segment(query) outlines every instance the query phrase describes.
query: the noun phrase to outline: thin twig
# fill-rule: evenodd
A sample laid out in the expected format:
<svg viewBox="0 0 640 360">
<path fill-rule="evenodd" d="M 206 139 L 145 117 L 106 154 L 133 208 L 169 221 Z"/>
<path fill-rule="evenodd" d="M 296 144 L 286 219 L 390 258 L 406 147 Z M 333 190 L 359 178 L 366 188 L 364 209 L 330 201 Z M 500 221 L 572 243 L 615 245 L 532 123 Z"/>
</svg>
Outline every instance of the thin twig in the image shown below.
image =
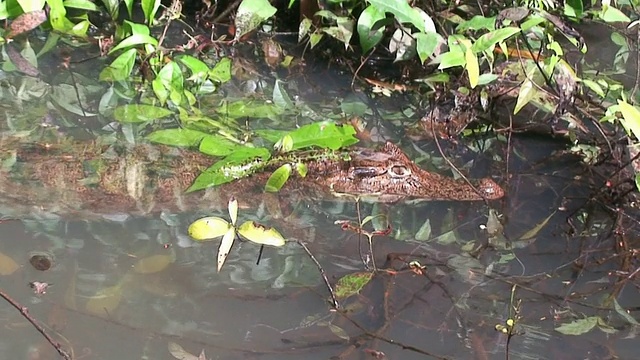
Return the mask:
<svg viewBox="0 0 640 360">
<path fill-rule="evenodd" d="M 332 301 L 332 304 L 335 309 L 340 309 L 340 306 L 334 291 L 329 281 L 323 268 L 314 256 L 303 242 L 299 240 L 295 240 L 305 251 L 318 268 L 325 283 L 330 293 Z"/>
<path fill-rule="evenodd" d="M 2 290 L 0 288 L 0 296 L 20 312 L 22 316 L 26 319 L 35 327 L 37 331 L 41 333 L 44 337 L 56 350 L 60 355 L 60 356 L 66 360 L 72 360 L 71 356 L 64 350 L 62 348 L 61 344 L 50 337 L 42 326 L 38 324 L 37 320 L 32 317 L 28 312 L 28 308 L 22 305 L 13 299 L 7 294 Z"/>
</svg>

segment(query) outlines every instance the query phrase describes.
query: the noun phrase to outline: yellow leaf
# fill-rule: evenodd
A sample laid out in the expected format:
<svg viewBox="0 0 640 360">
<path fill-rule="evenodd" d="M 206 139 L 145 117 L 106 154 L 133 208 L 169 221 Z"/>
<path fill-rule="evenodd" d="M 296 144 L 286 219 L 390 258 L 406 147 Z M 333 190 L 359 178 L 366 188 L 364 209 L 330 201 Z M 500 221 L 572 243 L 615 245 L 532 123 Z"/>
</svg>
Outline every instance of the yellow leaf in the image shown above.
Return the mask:
<svg viewBox="0 0 640 360">
<path fill-rule="evenodd" d="M 114 286 L 102 289 L 89 299 L 86 305 L 86 311 L 94 315 L 103 316 L 107 316 L 113 312 L 118 307 L 122 297 L 122 286 L 119 284 Z"/>
<path fill-rule="evenodd" d="M 477 57 L 471 49 L 471 47 L 467 47 L 465 53 L 465 57 L 466 67 L 470 83 L 471 88 L 475 88 L 478 84 L 480 74 L 479 71 L 479 65 Z"/>
<path fill-rule="evenodd" d="M 285 239 L 278 231 L 271 227 L 269 227 L 250 221 L 245 221 L 238 229 L 238 233 L 243 237 L 252 242 L 263 245 L 277 246 L 277 247 L 285 245 Z"/>
<path fill-rule="evenodd" d="M 195 221 L 189 226 L 188 233 L 194 240 L 199 241 L 210 240 L 219 237 L 223 236 L 231 226 L 227 221 L 221 218 L 217 217 L 206 217 Z"/>
<path fill-rule="evenodd" d="M 640 110 L 636 107 L 630 104 L 623 100 L 618 100 L 619 107 L 622 114 L 624 118 L 623 126 L 639 140 L 640 140 Z"/>
<path fill-rule="evenodd" d="M 169 264 L 173 263 L 175 259 L 172 254 L 159 254 L 139 259 L 133 267 L 134 272 L 142 274 L 147 274 L 156 273 L 161 271 L 165 269 Z"/>
<path fill-rule="evenodd" d="M 9 275 L 16 271 L 20 266 L 10 257 L 2 253 L 0 253 L 0 275 Z"/>
</svg>

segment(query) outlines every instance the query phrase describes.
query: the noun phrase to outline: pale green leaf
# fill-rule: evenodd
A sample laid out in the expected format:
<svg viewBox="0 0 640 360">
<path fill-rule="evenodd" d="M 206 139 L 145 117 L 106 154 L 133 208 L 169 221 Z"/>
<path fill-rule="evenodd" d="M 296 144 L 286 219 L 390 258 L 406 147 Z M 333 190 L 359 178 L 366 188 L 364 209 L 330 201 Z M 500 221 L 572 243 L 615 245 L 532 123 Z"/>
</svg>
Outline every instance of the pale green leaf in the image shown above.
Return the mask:
<svg viewBox="0 0 640 360">
<path fill-rule="evenodd" d="M 274 171 L 270 176 L 265 185 L 265 192 L 278 192 L 284 185 L 289 178 L 291 174 L 292 170 L 292 166 L 289 164 L 284 164 Z"/>
<path fill-rule="evenodd" d="M 562 334 L 569 335 L 581 335 L 586 333 L 593 329 L 598 323 L 598 317 L 590 317 L 582 319 L 576 320 L 570 323 L 564 324 L 554 329 Z"/>
<path fill-rule="evenodd" d="M 285 239 L 276 229 L 262 225 L 252 221 L 245 221 L 238 229 L 238 233 L 244 238 L 252 242 L 262 245 L 266 245 L 279 247 L 285 245 Z"/>
<path fill-rule="evenodd" d="M 188 229 L 188 233 L 193 239 L 197 241 L 201 241 L 210 240 L 224 235 L 232 226 L 225 220 L 221 218 L 217 217 L 205 217 L 195 221 L 190 225 Z"/>
</svg>

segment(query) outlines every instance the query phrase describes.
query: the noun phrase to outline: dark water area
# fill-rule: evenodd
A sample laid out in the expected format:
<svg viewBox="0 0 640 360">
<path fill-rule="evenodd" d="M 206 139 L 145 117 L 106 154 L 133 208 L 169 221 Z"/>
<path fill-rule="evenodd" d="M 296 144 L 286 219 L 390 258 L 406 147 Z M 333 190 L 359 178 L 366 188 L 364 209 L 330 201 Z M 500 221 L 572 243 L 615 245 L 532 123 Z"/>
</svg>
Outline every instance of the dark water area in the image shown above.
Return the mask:
<svg viewBox="0 0 640 360">
<path fill-rule="evenodd" d="M 611 292 L 610 265 L 580 269 L 575 265 L 581 258 L 607 256 L 585 252 L 591 245 L 610 241 L 610 219 L 604 212 L 584 207 L 593 190 L 585 167 L 574 157 L 561 154 L 567 144 L 542 137 L 513 136 L 508 165 L 506 143 L 494 142 L 496 158 L 486 160 L 487 168 L 473 168 L 478 177 L 491 176 L 505 188 L 507 197 L 488 203 L 436 202 L 384 205 L 360 204 L 360 215 L 387 214 L 393 231 L 373 238 L 373 258 L 367 257 L 367 240 L 337 226 L 335 220 L 358 220 L 354 202 L 320 202 L 309 199 L 295 207 L 294 213 L 283 220 L 272 215 L 265 204 L 252 197 L 255 206 L 241 210 L 239 222 L 252 219 L 277 228 L 287 239 L 305 241 L 333 285 L 343 276 L 365 270 L 361 257 L 382 269 L 359 294 L 342 301 L 342 312 L 331 309 L 328 292 L 314 263 L 299 245 L 292 241 L 280 248 L 265 248 L 258 264 L 259 247 L 249 242 L 236 242 L 221 272 L 216 272 L 216 257 L 219 241 L 196 243 L 186 234 L 189 223 L 203 216 L 227 217 L 226 211 L 164 213 L 142 218 L 117 214 L 105 220 L 65 219 L 36 211 L 18 216 L 3 208 L 5 219 L 0 224 L 0 271 L 0 289 L 22 305 L 66 349 L 73 349 L 74 359 L 175 359 L 176 344 L 195 356 L 203 350 L 210 359 L 366 359 L 384 355 L 386 359 L 504 359 L 507 351 L 512 359 L 606 359 L 614 353 L 620 359 L 636 359 L 634 332 L 620 315 L 611 313 L 607 325 L 580 336 L 564 335 L 555 328 L 576 320 L 568 315 L 567 307 L 582 310 L 585 317 L 595 315 L 603 298 Z M 0 306 L 0 359 L 57 359 L 55 350 L 13 307 Z M 362 93 L 351 93 L 348 79 L 338 77 L 311 87 L 307 94 L 326 100 L 319 108 L 335 106 L 336 94 L 319 90 L 335 87 L 340 95 L 362 100 Z M 426 168 L 425 154 L 440 158 L 432 142 L 413 143 L 397 136 L 396 129 L 379 128 L 377 134 L 397 141 Z M 517 334 L 510 339 L 494 328 L 508 319 L 516 302 L 519 310 Z M 51 257 L 54 265 L 46 271 L 36 270 L 29 260 L 37 253 Z M 623 289 L 618 299 L 623 307 L 637 306 L 637 292 Z M 487 230 L 492 214 L 497 215 L 505 229 L 492 236 Z M 35 281 L 52 284 L 43 295 L 35 295 L 28 284 Z M 399 265 L 414 260 L 424 267 L 410 270 Z M 225 209 L 225 204 L 212 204 L 213 209 Z M 313 77 L 329 77 L 330 70 Z M 518 285 L 512 298 L 512 285 Z"/>
</svg>

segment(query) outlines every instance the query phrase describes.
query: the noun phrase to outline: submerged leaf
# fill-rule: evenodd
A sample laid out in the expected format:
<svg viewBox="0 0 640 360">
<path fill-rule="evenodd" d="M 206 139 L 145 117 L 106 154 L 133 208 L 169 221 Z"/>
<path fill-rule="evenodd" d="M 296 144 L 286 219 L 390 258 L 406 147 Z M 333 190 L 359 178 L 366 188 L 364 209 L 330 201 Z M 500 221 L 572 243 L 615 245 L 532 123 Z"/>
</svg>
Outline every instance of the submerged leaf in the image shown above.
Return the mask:
<svg viewBox="0 0 640 360">
<path fill-rule="evenodd" d="M 142 104 L 128 104 L 115 108 L 113 116 L 118 122 L 125 123 L 133 123 L 148 122 L 156 120 L 160 118 L 166 117 L 172 114 L 170 110 L 160 107 Z"/>
<path fill-rule="evenodd" d="M 235 238 L 235 229 L 231 226 L 224 235 L 218 250 L 217 259 L 217 271 L 220 271 L 227 257 L 234 242 Z"/>
<path fill-rule="evenodd" d="M 143 258 L 139 260 L 134 264 L 133 268 L 134 272 L 142 274 L 148 274 L 155 273 L 159 272 L 163 270 L 175 261 L 175 257 L 171 254 L 159 254 Z"/>
<path fill-rule="evenodd" d="M 570 323 L 564 324 L 554 329 L 562 334 L 569 335 L 580 335 L 588 332 L 594 328 L 598 323 L 598 317 L 595 316 L 577 320 Z"/>
<path fill-rule="evenodd" d="M 0 275 L 9 275 L 15 272 L 20 266 L 10 257 L 0 252 Z"/>
<path fill-rule="evenodd" d="M 117 308 L 122 298 L 122 284 L 116 285 L 102 289 L 89 299 L 85 307 L 87 312 L 94 315 L 103 316 L 107 316 Z"/>
<path fill-rule="evenodd" d="M 188 352 L 178 344 L 173 342 L 169 342 L 168 345 L 168 349 L 170 354 L 175 358 L 179 360 L 199 360 L 199 357 Z"/>
<path fill-rule="evenodd" d="M 231 226 L 231 224 L 225 220 L 219 217 L 205 217 L 195 221 L 190 225 L 188 229 L 188 233 L 193 239 L 197 241 L 201 241 L 210 240 L 224 235 L 228 231 Z"/>
<path fill-rule="evenodd" d="M 335 290 L 336 297 L 340 300 L 341 299 L 345 299 L 349 297 L 359 293 L 369 282 L 373 276 L 373 272 L 356 272 L 358 273 L 349 274 L 339 279 L 336 285 Z"/>
<path fill-rule="evenodd" d="M 263 245 L 267 245 L 279 247 L 285 245 L 285 238 L 276 230 L 274 228 L 265 226 L 252 221 L 245 221 L 238 229 L 238 233 L 244 238 L 252 242 Z"/>
</svg>

